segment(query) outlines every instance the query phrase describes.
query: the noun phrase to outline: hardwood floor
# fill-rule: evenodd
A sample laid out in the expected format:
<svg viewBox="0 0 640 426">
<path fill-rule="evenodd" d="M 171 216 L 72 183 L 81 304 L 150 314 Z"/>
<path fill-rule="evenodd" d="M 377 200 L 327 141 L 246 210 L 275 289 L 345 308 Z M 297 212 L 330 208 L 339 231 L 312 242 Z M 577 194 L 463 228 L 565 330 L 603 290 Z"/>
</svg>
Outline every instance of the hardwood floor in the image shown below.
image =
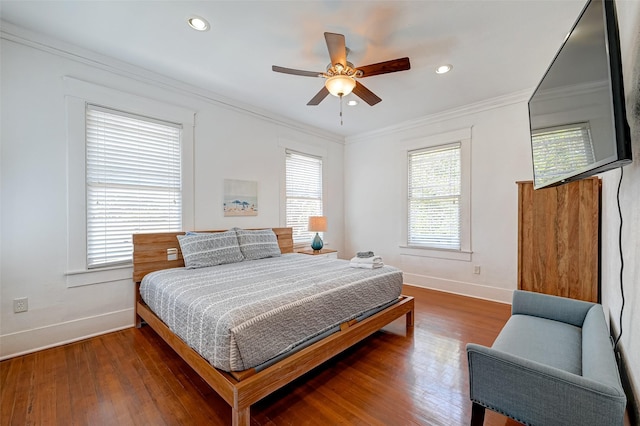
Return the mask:
<svg viewBox="0 0 640 426">
<path fill-rule="evenodd" d="M 469 425 L 471 406 L 468 395 L 468 374 L 465 346 L 468 341 L 490 345 L 510 315 L 510 306 L 502 304 L 407 286 L 404 293 L 416 297 L 415 327 L 407 333 L 404 317 L 251 407 L 252 425 Z M 2 425 L 52 424 L 65 425 L 227 425 L 231 423 L 231 409 L 148 327 L 129 329 L 64 346 L 10 359 L 0 363 L 0 419 Z M 485 424 L 491 426 L 520 424 L 487 410 Z"/>
</svg>

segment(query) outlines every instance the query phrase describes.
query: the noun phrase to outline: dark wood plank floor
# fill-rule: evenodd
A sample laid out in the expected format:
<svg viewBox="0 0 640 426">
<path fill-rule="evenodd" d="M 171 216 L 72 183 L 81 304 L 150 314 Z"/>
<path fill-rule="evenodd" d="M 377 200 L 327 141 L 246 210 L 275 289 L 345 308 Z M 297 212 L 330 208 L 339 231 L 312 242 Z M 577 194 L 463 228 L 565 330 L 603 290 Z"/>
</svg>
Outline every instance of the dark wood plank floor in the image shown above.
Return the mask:
<svg viewBox="0 0 640 426">
<path fill-rule="evenodd" d="M 289 385 L 252 406 L 252 425 L 469 425 L 471 406 L 468 396 L 468 377 L 465 343 L 473 342 L 490 345 L 509 316 L 511 306 L 407 286 L 405 293 L 416 297 L 415 327 L 407 333 L 402 318 Z M 1 386 L 0 417 L 2 425 L 52 424 L 65 425 L 228 425 L 231 421 L 230 409 L 149 327 L 130 329 L 0 362 L 0 380 Z M 487 410 L 485 425 L 517 425 L 519 424 Z"/>
</svg>

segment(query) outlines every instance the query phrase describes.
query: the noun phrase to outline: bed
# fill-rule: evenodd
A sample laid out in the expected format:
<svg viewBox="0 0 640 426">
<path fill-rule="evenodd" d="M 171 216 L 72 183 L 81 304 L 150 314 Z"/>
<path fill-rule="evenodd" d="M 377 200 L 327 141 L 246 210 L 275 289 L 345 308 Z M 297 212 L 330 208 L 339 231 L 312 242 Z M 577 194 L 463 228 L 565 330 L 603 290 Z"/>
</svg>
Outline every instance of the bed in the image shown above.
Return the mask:
<svg viewBox="0 0 640 426">
<path fill-rule="evenodd" d="M 246 318 L 231 326 L 231 330 L 242 331 L 237 336 L 222 332 L 222 343 L 215 343 L 207 348 L 193 343 L 187 336 L 195 327 L 188 324 L 189 333 L 176 327 L 177 317 L 162 298 L 150 299 L 149 293 L 175 292 L 170 285 L 169 290 L 157 291 L 151 282 L 159 278 L 165 279 L 178 277 L 178 281 L 186 280 L 185 275 L 198 277 L 198 284 L 190 284 L 189 291 L 180 290 L 180 293 L 189 293 L 194 288 L 205 285 L 204 271 L 214 269 L 222 281 L 227 277 L 238 273 L 233 265 L 189 270 L 184 269 L 185 262 L 177 239 L 186 233 L 134 234 L 134 266 L 133 279 L 137 284 L 136 299 L 136 326 L 140 327 L 143 321 L 154 329 L 232 408 L 232 421 L 234 425 L 249 425 L 251 405 L 402 316 L 406 316 L 406 327 L 413 326 L 414 298 L 400 295 L 390 302 L 385 302 L 385 296 L 374 302 L 377 310 L 365 309 L 364 304 L 358 315 L 349 316 L 341 323 L 331 326 L 329 319 L 318 326 L 311 338 L 287 340 L 264 354 L 254 356 L 229 349 L 244 339 L 243 348 L 251 349 L 247 342 L 254 340 L 271 327 L 277 327 L 277 322 L 265 325 Z M 330 273 L 333 261 L 338 269 L 347 263 L 318 257 L 293 253 L 292 228 L 271 228 L 276 237 L 281 257 L 242 262 L 250 272 L 233 285 L 236 289 L 252 280 L 252 276 L 267 275 L 264 271 L 291 270 L 290 264 L 306 278 L 285 293 L 289 297 L 295 296 L 306 303 L 315 297 L 306 293 L 305 287 L 310 275 L 302 269 L 315 264 Z M 367 296 L 359 299 L 376 299 L 377 290 L 367 293 L 365 280 L 361 279 L 363 272 L 351 269 L 334 272 L 342 277 L 335 286 L 353 290 L 345 296 L 337 296 L 333 288 L 325 289 L 318 306 L 333 306 L 339 311 L 341 304 L 358 306 L 359 292 Z M 271 299 L 262 297 L 260 303 L 254 303 L 255 316 L 268 319 L 284 309 L 264 306 L 270 300 L 279 298 L 274 295 Z M 295 309 L 285 317 L 281 327 L 288 329 L 305 321 L 296 316 L 306 309 Z M 268 287 L 287 287 L 292 278 L 271 276 Z M 228 300 L 243 299 L 244 294 L 230 293 Z M 145 297 L 158 313 L 151 309 L 141 296 L 141 284 L 144 280 L 142 287 Z M 376 273 L 383 277 L 392 273 L 391 268 Z M 305 306 L 301 301 L 283 304 L 295 307 Z M 202 309 L 208 313 L 214 308 L 207 306 Z M 210 234 L 225 231 L 202 231 Z M 205 327 L 205 336 L 212 335 Z M 353 273 L 353 279 L 344 278 Z M 249 334 L 241 335 L 249 329 Z M 239 305 L 249 304 L 243 301 Z M 193 300 L 186 303 L 193 305 Z"/>
</svg>

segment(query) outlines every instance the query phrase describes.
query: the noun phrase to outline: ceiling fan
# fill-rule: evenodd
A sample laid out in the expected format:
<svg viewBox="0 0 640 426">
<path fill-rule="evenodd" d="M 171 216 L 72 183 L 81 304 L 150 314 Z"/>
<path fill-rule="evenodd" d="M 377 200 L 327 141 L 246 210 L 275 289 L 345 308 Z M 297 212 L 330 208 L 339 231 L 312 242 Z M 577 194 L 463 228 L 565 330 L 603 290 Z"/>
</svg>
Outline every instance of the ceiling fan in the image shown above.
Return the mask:
<svg viewBox="0 0 640 426">
<path fill-rule="evenodd" d="M 376 95 L 355 79 L 406 70 L 410 70 L 410 62 L 408 57 L 401 58 L 364 66 L 355 68 L 352 63 L 347 61 L 347 49 L 344 35 L 326 32 L 324 34 L 331 62 L 326 68 L 326 72 L 316 72 L 299 70 L 272 65 L 272 71 L 288 74 L 310 77 L 321 77 L 326 79 L 324 87 L 306 104 L 312 106 L 317 105 L 329 94 L 342 98 L 352 92 L 368 104 L 372 106 L 380 102 L 381 98 Z"/>
</svg>

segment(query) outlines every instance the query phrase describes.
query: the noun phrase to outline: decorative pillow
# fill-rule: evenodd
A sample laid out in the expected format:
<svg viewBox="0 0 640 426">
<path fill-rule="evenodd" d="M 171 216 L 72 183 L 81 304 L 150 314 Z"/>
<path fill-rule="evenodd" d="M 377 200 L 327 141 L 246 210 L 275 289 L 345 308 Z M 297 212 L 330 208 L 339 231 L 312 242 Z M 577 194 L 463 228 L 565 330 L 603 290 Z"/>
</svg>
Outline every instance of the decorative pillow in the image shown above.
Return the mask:
<svg viewBox="0 0 640 426">
<path fill-rule="evenodd" d="M 186 268 L 191 269 L 199 268 L 243 261 L 244 259 L 238 243 L 238 239 L 235 231 L 231 230 L 229 231 L 214 233 L 190 233 L 186 235 L 178 235 L 177 237 L 180 245 Z"/>
<path fill-rule="evenodd" d="M 241 252 L 246 260 L 251 260 L 281 256 L 281 253 L 275 233 L 271 229 L 259 230 L 244 230 L 235 228 L 236 231 Z"/>
</svg>

